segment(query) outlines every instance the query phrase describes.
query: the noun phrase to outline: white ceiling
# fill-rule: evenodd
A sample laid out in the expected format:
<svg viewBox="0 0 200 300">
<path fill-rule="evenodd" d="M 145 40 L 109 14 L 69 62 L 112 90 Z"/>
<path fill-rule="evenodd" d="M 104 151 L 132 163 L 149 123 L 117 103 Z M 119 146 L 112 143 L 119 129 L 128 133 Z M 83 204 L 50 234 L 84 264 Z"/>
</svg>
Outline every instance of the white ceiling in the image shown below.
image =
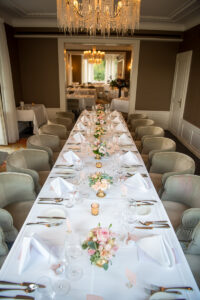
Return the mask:
<svg viewBox="0 0 200 300">
<path fill-rule="evenodd" d="M 140 29 L 180 30 L 182 31 L 192 27 L 200 23 L 200 0 L 141 0 L 141 16 Z M 56 0 L 0 0 L 0 17 L 13 26 L 26 27 L 34 26 L 35 27 L 53 27 L 57 26 L 56 17 Z"/>
</svg>

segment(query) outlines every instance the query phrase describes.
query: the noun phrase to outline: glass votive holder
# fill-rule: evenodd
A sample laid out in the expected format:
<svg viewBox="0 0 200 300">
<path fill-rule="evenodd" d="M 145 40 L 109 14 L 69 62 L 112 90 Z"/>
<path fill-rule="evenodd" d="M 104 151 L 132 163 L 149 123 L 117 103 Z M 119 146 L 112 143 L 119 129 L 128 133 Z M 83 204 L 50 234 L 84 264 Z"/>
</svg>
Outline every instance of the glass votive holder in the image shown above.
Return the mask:
<svg viewBox="0 0 200 300">
<path fill-rule="evenodd" d="M 92 203 L 91 206 L 91 214 L 96 216 L 97 215 L 99 214 L 99 204 L 97 203 Z"/>
</svg>

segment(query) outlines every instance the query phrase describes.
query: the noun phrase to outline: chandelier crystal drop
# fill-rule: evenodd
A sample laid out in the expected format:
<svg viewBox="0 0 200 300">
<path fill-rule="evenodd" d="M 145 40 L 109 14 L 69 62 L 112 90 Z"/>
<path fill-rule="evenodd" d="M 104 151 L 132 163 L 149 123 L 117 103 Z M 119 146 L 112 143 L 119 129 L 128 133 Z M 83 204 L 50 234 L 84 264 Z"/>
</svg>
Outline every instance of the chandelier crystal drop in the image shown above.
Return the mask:
<svg viewBox="0 0 200 300">
<path fill-rule="evenodd" d="M 141 0 L 57 0 L 57 15 L 58 25 L 64 32 L 75 33 L 79 33 L 80 31 L 87 32 L 87 34 L 92 35 L 100 34 L 105 36 L 114 33 L 121 35 L 128 33 L 126 32 L 133 34 L 135 28 L 138 28 L 139 24 L 140 12 L 140 4 Z"/>
<path fill-rule="evenodd" d="M 100 51 L 96 51 L 96 50 L 95 46 L 92 51 L 90 50 L 86 51 L 85 50 L 83 54 L 83 58 L 88 60 L 88 63 L 93 64 L 100 64 L 105 57 L 105 52 Z"/>
</svg>

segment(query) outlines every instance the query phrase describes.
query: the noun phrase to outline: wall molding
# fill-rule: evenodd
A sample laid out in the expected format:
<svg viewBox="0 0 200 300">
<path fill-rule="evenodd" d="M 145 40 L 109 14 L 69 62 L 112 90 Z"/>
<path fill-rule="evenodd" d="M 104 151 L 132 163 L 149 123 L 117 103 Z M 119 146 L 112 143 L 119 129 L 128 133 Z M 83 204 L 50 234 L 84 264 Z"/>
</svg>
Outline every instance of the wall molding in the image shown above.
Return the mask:
<svg viewBox="0 0 200 300">
<path fill-rule="evenodd" d="M 199 158 L 200 158 L 200 128 L 199 128 L 194 125 L 183 119 L 182 118 L 181 125 L 181 131 L 180 136 L 177 136 L 178 139 L 194 154 Z"/>
</svg>

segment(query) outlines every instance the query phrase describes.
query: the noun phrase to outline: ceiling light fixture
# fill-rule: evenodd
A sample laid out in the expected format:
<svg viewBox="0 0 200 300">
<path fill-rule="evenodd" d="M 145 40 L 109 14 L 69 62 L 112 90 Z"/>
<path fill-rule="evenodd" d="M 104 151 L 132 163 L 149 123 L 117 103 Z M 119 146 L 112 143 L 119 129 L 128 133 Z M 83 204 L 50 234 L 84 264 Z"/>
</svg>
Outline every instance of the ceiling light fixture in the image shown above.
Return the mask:
<svg viewBox="0 0 200 300">
<path fill-rule="evenodd" d="M 108 35 L 108 36 L 112 33 L 123 35 L 128 32 L 133 34 L 135 28 L 137 28 L 139 24 L 140 12 L 140 4 L 141 0 L 57 0 L 57 14 L 58 26 L 65 32 L 74 33 L 78 33 L 81 31 L 86 32 L 91 35 L 96 35 L 97 33 L 103 35 Z"/>
<path fill-rule="evenodd" d="M 92 51 L 90 50 L 84 51 L 83 55 L 84 59 L 87 59 L 88 61 L 88 63 L 95 64 L 100 64 L 105 57 L 105 52 L 100 51 L 96 51 L 96 50 L 95 46 Z"/>
</svg>

